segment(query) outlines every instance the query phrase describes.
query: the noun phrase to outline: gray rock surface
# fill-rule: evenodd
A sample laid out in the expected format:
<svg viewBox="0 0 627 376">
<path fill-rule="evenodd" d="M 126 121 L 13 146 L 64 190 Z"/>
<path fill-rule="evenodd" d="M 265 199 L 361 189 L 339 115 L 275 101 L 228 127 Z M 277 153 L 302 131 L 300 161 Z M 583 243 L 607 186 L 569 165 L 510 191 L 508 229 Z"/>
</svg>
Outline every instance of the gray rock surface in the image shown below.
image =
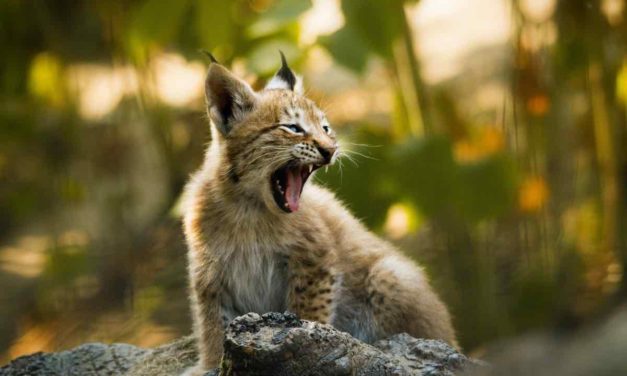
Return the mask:
<svg viewBox="0 0 627 376">
<path fill-rule="evenodd" d="M 464 369 L 476 368 L 478 363 L 469 359 L 441 341 L 415 339 L 404 333 L 379 342 L 373 346 L 360 342 L 348 334 L 336 330 L 330 326 L 302 320 L 291 314 L 270 313 L 262 315 L 251 313 L 237 318 L 230 324 L 225 337 L 225 354 L 220 369 L 212 370 L 208 375 L 374 375 L 415 375 L 444 376 L 453 375 Z M 188 337 L 154 349 L 145 349 L 123 344 L 86 344 L 72 350 L 55 353 L 38 353 L 18 358 L 0 369 L 0 376 L 33 375 L 79 375 L 92 376 L 115 375 L 143 376 L 148 375 L 177 375 L 195 363 L 197 356 L 192 337 Z"/>
<path fill-rule="evenodd" d="M 294 315 L 270 313 L 261 316 L 253 313 L 239 317 L 231 324 L 227 333 L 225 343 L 225 354 L 222 366 L 222 374 L 227 375 L 243 374 L 252 375 L 347 375 L 450 375 L 474 363 L 443 342 L 432 340 L 421 340 L 402 334 L 377 343 L 373 346 L 358 341 L 348 334 L 335 330 L 332 326 L 311 322 L 298 320 Z"/>
<path fill-rule="evenodd" d="M 154 350 L 148 350 L 125 344 L 116 344 L 108 345 L 97 343 L 91 343 L 82 345 L 71 350 L 54 353 L 37 353 L 17 358 L 4 367 L 0 368 L 0 376 L 18 376 L 95 375 L 103 376 L 108 375 L 118 375 L 126 373 L 141 358 L 150 354 Z"/>
</svg>

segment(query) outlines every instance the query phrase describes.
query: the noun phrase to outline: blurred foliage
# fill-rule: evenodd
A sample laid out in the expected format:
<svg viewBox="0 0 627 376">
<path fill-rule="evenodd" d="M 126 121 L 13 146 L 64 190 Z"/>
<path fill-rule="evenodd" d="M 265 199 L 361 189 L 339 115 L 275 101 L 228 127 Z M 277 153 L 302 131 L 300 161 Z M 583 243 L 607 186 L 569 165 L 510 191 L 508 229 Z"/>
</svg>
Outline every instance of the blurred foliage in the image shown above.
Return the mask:
<svg viewBox="0 0 627 376">
<path fill-rule="evenodd" d="M 418 27 L 410 10 L 423 4 L 417 1 L 338 0 L 336 4 L 344 23 L 308 41 L 305 16 L 323 1 L 280 0 L 82 1 L 8 1 L 0 2 L 0 220 L 0 287 L 9 292 L 0 306 L 0 348 L 7 349 L 6 356 L 77 343 L 87 336 L 152 345 L 189 330 L 185 292 L 184 247 L 178 222 L 172 216 L 187 176 L 199 165 L 208 136 L 201 92 L 205 61 L 198 49 L 210 50 L 220 60 L 259 88 L 278 66 L 277 49 L 284 51 L 293 67 L 312 79 L 310 94 L 354 113 L 336 121 L 347 156 L 316 179 L 330 187 L 368 226 L 390 238 L 426 266 L 437 288 L 450 306 L 464 347 L 474 349 L 496 339 L 539 328 L 568 327 L 584 323 L 620 302 L 627 292 L 623 272 L 627 259 L 627 114 L 627 6 L 608 16 L 605 2 L 548 1 L 552 10 L 542 17 L 528 10 L 529 2 L 512 0 L 512 44 L 498 47 L 510 55 L 503 65 L 486 73 L 464 66 L 454 78 L 426 86 L 414 38 Z M 478 93 L 496 82 L 505 88 L 502 108 L 485 108 Z M 478 50 L 469 59 L 493 68 L 490 54 Z M 381 91 L 390 102 L 381 106 Z"/>
</svg>

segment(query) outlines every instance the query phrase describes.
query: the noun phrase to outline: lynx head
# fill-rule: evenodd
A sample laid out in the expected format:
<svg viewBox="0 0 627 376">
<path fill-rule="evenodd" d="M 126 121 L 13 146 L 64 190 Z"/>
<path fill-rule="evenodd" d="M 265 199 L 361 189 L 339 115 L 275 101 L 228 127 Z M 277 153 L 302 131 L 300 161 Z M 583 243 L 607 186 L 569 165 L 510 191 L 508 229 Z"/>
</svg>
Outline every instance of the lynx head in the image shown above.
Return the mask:
<svg viewBox="0 0 627 376">
<path fill-rule="evenodd" d="M 303 187 L 313 172 L 320 167 L 334 162 L 339 151 L 336 137 L 324 113 L 311 101 L 303 96 L 301 83 L 286 63 L 285 57 L 281 54 L 282 66 L 263 90 L 256 92 L 244 81 L 236 77 L 212 58 L 205 86 L 208 113 L 213 126 L 213 142 L 218 142 L 224 175 L 223 180 L 243 199 L 258 199 L 272 211 L 290 213 L 298 210 Z"/>
</svg>

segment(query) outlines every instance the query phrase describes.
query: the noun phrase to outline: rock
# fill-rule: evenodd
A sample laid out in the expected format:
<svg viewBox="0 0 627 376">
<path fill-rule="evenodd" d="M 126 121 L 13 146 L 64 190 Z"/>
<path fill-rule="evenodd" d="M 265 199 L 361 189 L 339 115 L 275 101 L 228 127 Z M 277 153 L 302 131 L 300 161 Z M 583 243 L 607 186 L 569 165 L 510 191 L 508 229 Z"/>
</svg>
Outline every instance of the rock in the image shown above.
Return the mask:
<svg viewBox="0 0 627 376">
<path fill-rule="evenodd" d="M 406 334 L 397 335 L 387 340 L 381 341 L 372 346 L 359 341 L 348 334 L 338 331 L 331 326 L 307 321 L 302 321 L 290 313 L 283 314 L 271 313 L 261 315 L 250 313 L 234 320 L 228 328 L 225 340 L 225 354 L 220 375 L 248 374 L 252 375 L 339 375 L 451 375 L 467 366 L 476 364 L 442 341 L 415 339 Z"/>
<path fill-rule="evenodd" d="M 207 375 L 313 375 L 423 375 L 427 376 L 453 375 L 463 370 L 478 367 L 479 363 L 469 359 L 442 341 L 415 339 L 406 334 L 397 335 L 372 345 L 368 345 L 328 325 L 301 320 L 291 313 L 269 313 L 262 315 L 251 313 L 235 318 L 227 329 L 225 337 L 225 354 L 220 369 L 213 370 Z M 86 344 L 72 350 L 55 353 L 39 353 L 18 358 L 0 369 L 1 376 L 76 375 L 94 376 L 113 375 L 146 376 L 151 375 L 177 375 L 196 362 L 197 356 L 193 339 L 188 337 L 154 349 L 145 349 L 123 344 Z"/>
<path fill-rule="evenodd" d="M 140 359 L 152 353 L 154 350 L 148 350 L 125 344 L 118 344 L 106 345 L 98 343 L 91 343 L 82 345 L 71 350 L 54 353 L 37 353 L 17 358 L 4 367 L 0 368 L 0 376 L 34 376 L 96 375 L 100 376 L 125 374 Z"/>
</svg>

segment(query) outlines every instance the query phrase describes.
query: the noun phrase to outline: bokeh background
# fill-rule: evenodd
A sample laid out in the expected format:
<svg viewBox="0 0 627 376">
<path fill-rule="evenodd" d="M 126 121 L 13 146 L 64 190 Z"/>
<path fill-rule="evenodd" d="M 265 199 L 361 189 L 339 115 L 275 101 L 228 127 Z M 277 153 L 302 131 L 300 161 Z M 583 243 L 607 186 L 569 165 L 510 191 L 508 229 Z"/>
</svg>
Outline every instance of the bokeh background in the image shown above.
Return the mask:
<svg viewBox="0 0 627 376">
<path fill-rule="evenodd" d="M 191 332 L 186 291 L 185 252 L 177 203 L 187 176 L 199 166 L 209 135 L 204 109 L 203 81 L 208 62 L 197 50 L 205 49 L 259 89 L 279 66 L 278 49 L 284 51 L 292 67 L 304 76 L 307 91 L 327 112 L 348 153 L 342 164 L 318 174 L 317 181 L 332 188 L 365 223 L 425 265 L 438 291 L 451 308 L 464 349 L 478 355 L 491 342 L 539 330 L 568 330 L 596 320 L 624 301 L 627 291 L 623 273 L 627 257 L 627 8 L 624 0 L 408 0 L 174 0 L 5 0 L 0 2 L 0 363 L 28 352 L 65 349 L 87 341 L 117 341 L 152 347 Z"/>
</svg>

